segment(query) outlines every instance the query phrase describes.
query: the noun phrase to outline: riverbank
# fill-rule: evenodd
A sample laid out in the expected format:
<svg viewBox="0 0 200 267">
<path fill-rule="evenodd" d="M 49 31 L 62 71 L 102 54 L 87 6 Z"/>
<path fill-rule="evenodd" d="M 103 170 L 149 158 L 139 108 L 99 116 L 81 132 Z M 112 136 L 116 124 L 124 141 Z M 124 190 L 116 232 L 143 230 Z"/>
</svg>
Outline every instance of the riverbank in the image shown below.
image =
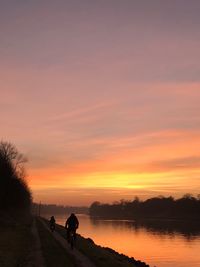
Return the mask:
<svg viewBox="0 0 200 267">
<path fill-rule="evenodd" d="M 67 266 L 72 267 L 78 267 L 89 266 L 82 264 L 80 259 L 84 259 L 85 262 L 90 261 L 92 266 L 99 267 L 146 267 L 150 266 L 142 262 L 118 253 L 111 249 L 102 247 L 97 245 L 90 239 L 86 239 L 79 235 L 77 237 L 76 247 L 74 251 L 67 250 L 67 242 L 65 238 L 66 234 L 64 227 L 60 225 L 56 225 L 56 232 L 52 233 L 48 230 L 48 221 L 44 219 L 35 218 L 33 219 L 19 224 L 19 223 L 12 221 L 8 222 L 0 220 L 0 233 L 1 237 L 0 242 L 0 267 L 12 267 L 16 266 L 23 267 L 55 267 L 53 266 L 63 267 Z"/>
<path fill-rule="evenodd" d="M 31 228 L 30 224 L 25 223 L 21 223 L 19 224 L 14 222 L 10 220 L 9 221 L 5 220 L 1 220 L 0 223 L 0 266 L 3 267 L 10 267 L 17 266 L 24 267 L 28 266 L 27 263 L 30 254 L 32 249 L 33 241 L 31 232 Z"/>
<path fill-rule="evenodd" d="M 146 267 L 150 266 L 143 262 L 119 253 L 110 248 L 106 248 L 95 244 L 93 240 L 89 238 L 85 238 L 78 234 L 77 233 L 77 238 L 76 249 L 88 257 L 96 266 L 97 267 L 134 267 Z M 66 231 L 64 227 L 60 225 L 56 225 L 56 230 L 64 239 L 66 236 Z M 47 219 L 43 219 L 45 223 L 47 223 Z"/>
</svg>

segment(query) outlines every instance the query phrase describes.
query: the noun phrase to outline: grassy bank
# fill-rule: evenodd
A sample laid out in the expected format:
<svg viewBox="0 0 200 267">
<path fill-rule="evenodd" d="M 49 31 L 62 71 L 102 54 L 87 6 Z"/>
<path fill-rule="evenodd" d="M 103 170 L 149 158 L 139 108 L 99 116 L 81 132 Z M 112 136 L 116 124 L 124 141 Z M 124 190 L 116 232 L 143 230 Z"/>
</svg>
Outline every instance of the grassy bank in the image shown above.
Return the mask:
<svg viewBox="0 0 200 267">
<path fill-rule="evenodd" d="M 12 266 L 26 267 L 27 265 L 28 258 L 32 245 L 32 237 L 30 227 L 30 225 L 22 224 L 17 224 L 13 223 L 3 224 L 0 221 L 0 266 L 3 267 L 14 267 Z"/>
<path fill-rule="evenodd" d="M 16 220 L 8 216 L 3 216 L 3 214 L 0 218 L 0 267 L 21 267 L 36 266 L 35 258 L 35 236 L 33 236 L 32 227 L 32 220 L 31 218 L 24 220 Z M 39 221 L 36 221 L 38 232 L 40 237 L 42 253 L 44 257 L 46 267 L 77 267 L 73 258 L 69 255 L 66 252 L 63 248 L 45 228 Z"/>
<path fill-rule="evenodd" d="M 47 230 L 45 228 L 39 220 L 36 221 L 37 227 L 39 234 L 40 237 L 42 250 L 46 266 L 47 267 L 72 267 L 76 267 L 76 265 L 74 259 L 69 255 L 67 253 L 63 247 L 57 242 L 51 233 Z"/>
<path fill-rule="evenodd" d="M 33 254 L 35 241 L 31 229 L 31 225 L 30 221 L 25 223 L 20 222 L 20 223 L 5 221 L 0 220 L 0 267 L 26 267 L 30 265 L 34 259 L 29 256 Z M 77 239 L 76 248 L 86 256 L 98 267 L 148 267 L 146 264 L 118 253 L 111 249 L 102 247 L 97 245 L 90 239 L 83 238 L 78 234 Z M 36 220 L 36 224 L 41 242 L 41 248 L 46 267 L 77 267 L 75 258 L 67 253 L 66 251 L 47 229 L 44 226 L 40 221 Z M 66 231 L 63 226 L 57 225 L 56 229 L 59 234 L 65 238 L 66 238 Z M 47 220 L 43 220 L 47 223 Z"/>
<path fill-rule="evenodd" d="M 134 258 L 130 258 L 124 255 L 118 253 L 113 250 L 108 248 L 104 248 L 95 244 L 91 239 L 87 239 L 82 237 L 78 234 L 77 237 L 76 248 L 85 255 L 98 267 L 134 267 L 138 266 L 142 267 L 146 267 L 149 266 L 140 261 L 135 260 Z M 65 239 L 66 237 L 66 231 L 64 227 L 59 225 L 57 225 L 56 229 Z M 46 219 L 45 222 L 47 223 Z"/>
</svg>

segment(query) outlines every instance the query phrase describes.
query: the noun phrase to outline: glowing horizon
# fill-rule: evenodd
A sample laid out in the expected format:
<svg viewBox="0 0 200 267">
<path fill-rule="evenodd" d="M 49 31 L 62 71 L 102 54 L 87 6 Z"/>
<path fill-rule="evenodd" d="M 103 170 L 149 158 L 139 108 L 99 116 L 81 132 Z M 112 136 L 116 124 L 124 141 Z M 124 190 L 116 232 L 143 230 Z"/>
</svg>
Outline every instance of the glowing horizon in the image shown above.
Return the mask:
<svg viewBox="0 0 200 267">
<path fill-rule="evenodd" d="M 59 1 L 45 0 L 41 2 L 32 0 L 27 3 L 0 3 L 0 35 L 2 41 L 0 45 L 1 60 L 0 67 L 0 121 L 2 126 L 0 138 L 14 143 L 29 159 L 27 167 L 29 184 L 36 202 L 76 205 L 88 205 L 95 201 L 110 202 L 122 199 L 132 199 L 136 196 L 143 198 L 160 195 L 170 195 L 178 197 L 186 193 L 198 194 L 200 186 L 200 81 L 199 77 L 200 65 L 199 60 L 200 54 L 199 13 L 200 5 L 197 1 L 169 3 L 164 3 L 154 0 L 149 3 L 142 1 L 111 1 L 103 3 L 86 0 L 82 1 Z"/>
</svg>

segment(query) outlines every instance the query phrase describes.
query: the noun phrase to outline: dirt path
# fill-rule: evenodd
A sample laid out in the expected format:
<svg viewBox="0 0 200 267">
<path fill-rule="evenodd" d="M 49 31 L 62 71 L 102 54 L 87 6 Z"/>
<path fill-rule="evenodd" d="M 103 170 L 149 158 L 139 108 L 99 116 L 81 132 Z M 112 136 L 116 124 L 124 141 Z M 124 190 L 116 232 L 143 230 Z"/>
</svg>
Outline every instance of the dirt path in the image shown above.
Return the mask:
<svg viewBox="0 0 200 267">
<path fill-rule="evenodd" d="M 78 266 L 83 267 L 96 267 L 90 260 L 90 259 L 80 252 L 75 248 L 72 250 L 69 245 L 66 239 L 65 239 L 59 234 L 55 231 L 52 233 L 47 225 L 43 220 L 39 219 L 44 226 L 54 237 L 62 246 L 67 252 L 68 254 L 72 255 L 75 259 L 77 263 Z"/>
<path fill-rule="evenodd" d="M 31 228 L 31 232 L 33 236 L 33 246 L 31 252 L 31 253 L 28 260 L 27 267 L 46 267 L 45 264 L 42 252 L 40 239 L 38 231 L 36 225 L 35 219 L 34 218 L 32 224 Z"/>
</svg>

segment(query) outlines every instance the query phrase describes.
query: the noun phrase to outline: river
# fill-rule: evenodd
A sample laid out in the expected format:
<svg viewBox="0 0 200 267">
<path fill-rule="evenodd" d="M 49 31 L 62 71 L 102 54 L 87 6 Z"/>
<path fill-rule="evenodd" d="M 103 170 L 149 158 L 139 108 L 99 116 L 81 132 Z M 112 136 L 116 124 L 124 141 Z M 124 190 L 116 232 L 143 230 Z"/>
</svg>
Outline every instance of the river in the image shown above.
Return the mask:
<svg viewBox="0 0 200 267">
<path fill-rule="evenodd" d="M 139 260 L 145 261 L 147 263 L 152 267 L 200 267 L 200 227 L 196 224 L 192 225 L 192 226 L 184 224 L 180 225 L 174 222 L 168 222 L 156 224 L 151 223 L 143 224 L 139 224 L 130 220 L 110 220 L 94 219 L 87 215 L 81 214 L 77 214 L 80 224 L 78 231 L 82 236 L 92 238 L 96 244 L 103 246 L 109 247 L 119 252 Z M 57 215 L 55 217 L 58 224 L 64 225 L 66 220 L 66 215 Z M 50 218 L 47 214 L 45 217 Z"/>
</svg>

